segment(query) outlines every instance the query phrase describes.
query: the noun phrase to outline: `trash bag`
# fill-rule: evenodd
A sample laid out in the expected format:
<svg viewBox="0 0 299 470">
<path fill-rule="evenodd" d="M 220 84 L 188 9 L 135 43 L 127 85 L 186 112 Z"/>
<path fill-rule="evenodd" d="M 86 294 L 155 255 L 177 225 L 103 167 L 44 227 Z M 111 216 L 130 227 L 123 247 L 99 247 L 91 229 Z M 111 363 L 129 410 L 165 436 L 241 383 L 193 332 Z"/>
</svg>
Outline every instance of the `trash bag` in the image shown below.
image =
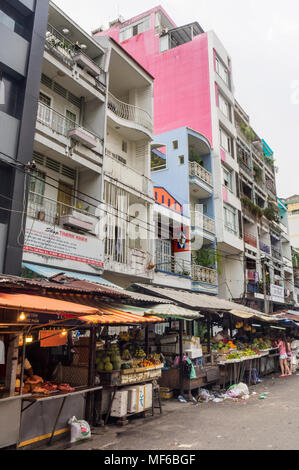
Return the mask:
<svg viewBox="0 0 299 470">
<path fill-rule="evenodd" d="M 242 383 L 237 384 L 239 385 L 235 385 L 229 388 L 226 395 L 232 398 L 239 398 L 245 396 L 249 396 L 249 390 L 246 384 Z"/>
<path fill-rule="evenodd" d="M 91 437 L 91 432 L 90 427 L 87 421 L 83 420 L 78 420 L 74 415 L 73 417 L 69 419 L 68 423 L 71 427 L 71 438 L 70 442 L 72 443 L 77 442 L 81 440 L 87 439 Z"/>
</svg>

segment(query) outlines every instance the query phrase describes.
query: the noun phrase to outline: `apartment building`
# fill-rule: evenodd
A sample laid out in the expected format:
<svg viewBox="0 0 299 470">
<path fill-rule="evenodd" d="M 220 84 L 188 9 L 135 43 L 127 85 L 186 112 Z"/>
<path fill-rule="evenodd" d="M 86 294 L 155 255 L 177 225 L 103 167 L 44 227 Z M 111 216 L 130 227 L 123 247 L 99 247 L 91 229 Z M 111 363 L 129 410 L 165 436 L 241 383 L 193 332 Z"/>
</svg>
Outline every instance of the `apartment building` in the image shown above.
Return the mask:
<svg viewBox="0 0 299 470">
<path fill-rule="evenodd" d="M 107 106 L 104 167 L 104 196 L 105 206 L 108 212 L 105 246 L 105 270 L 103 277 L 124 287 L 139 281 L 146 282 L 153 278 L 154 246 L 154 237 L 155 233 L 153 213 L 154 208 L 153 187 L 150 171 L 150 145 L 153 138 L 153 77 L 131 56 L 116 42 L 109 37 L 96 37 L 98 44 L 106 50 L 107 84 Z"/>
<path fill-rule="evenodd" d="M 214 185 L 212 173 L 212 161 L 211 148 L 208 140 L 202 135 L 189 128 L 185 127 L 163 133 L 155 136 L 155 141 L 152 147 L 151 168 L 156 203 L 160 206 L 165 206 L 176 213 L 176 217 L 165 214 L 164 219 L 161 213 L 158 223 L 162 228 L 158 234 L 156 242 L 156 270 L 168 274 L 168 285 L 177 286 L 177 276 L 181 277 L 181 287 L 195 291 L 212 294 L 218 294 L 217 257 L 214 212 Z M 171 220 L 169 235 L 164 237 L 163 225 L 166 225 L 167 217 Z M 159 275 L 154 278 L 155 283 L 165 284 Z M 169 277 L 170 272 L 173 278 Z"/>
<path fill-rule="evenodd" d="M 28 200 L 23 259 L 25 274 L 34 272 L 45 275 L 63 271 L 83 272 L 90 275 L 102 274 L 104 267 L 104 240 L 99 239 L 98 224 L 102 215 L 103 185 L 103 158 L 105 145 L 107 80 L 105 68 L 105 51 L 94 39 L 85 32 L 54 4 L 50 2 L 42 65 L 42 74 L 39 86 L 38 107 L 34 141 L 33 156 L 35 168 L 28 177 Z"/>
<path fill-rule="evenodd" d="M 244 289 L 248 303 L 264 309 L 264 289 L 266 289 L 266 298 L 270 311 L 280 309 L 286 304 L 292 304 L 294 300 L 292 261 L 290 241 L 286 208 L 282 201 L 277 198 L 276 185 L 276 169 L 274 161 L 274 153 L 264 139 L 260 138 L 250 125 L 250 118 L 236 101 L 234 110 L 237 132 L 237 157 L 239 165 L 239 179 L 242 208 L 242 219 L 244 246 L 244 265 L 240 267 L 240 282 L 244 278 Z"/>
<path fill-rule="evenodd" d="M 0 55 L 0 179 L 1 183 L 0 200 L 0 272 L 16 275 L 20 275 L 21 270 L 24 233 L 23 223 L 25 182 L 25 167 L 32 159 L 32 153 L 42 64 L 42 60 L 49 2 L 45 0 L 43 2 L 31 0 L 1 0 L 0 5 L 0 38 L 1 42 Z"/>
<path fill-rule="evenodd" d="M 290 231 L 291 243 L 294 248 L 299 249 L 299 195 L 294 195 L 287 198 L 284 198 L 283 201 L 287 207 L 288 215 L 289 229 Z"/>
<path fill-rule="evenodd" d="M 197 22 L 178 27 L 161 6 L 159 6 L 126 21 L 118 20 L 112 23 L 108 31 L 95 31 L 93 36 L 109 35 L 131 54 L 155 77 L 154 94 L 155 107 L 154 118 L 154 129 L 155 137 L 181 127 L 187 127 L 206 137 L 212 149 L 212 160 L 211 171 L 213 178 L 217 247 L 225 263 L 219 275 L 219 294 L 223 297 L 241 297 L 243 290 L 238 279 L 240 261 L 235 259 L 240 257 L 244 249 L 241 228 L 241 202 L 238 196 L 238 176 L 239 168 L 236 156 L 236 130 L 234 120 L 234 102 L 231 58 L 213 31 L 205 32 Z"/>
</svg>

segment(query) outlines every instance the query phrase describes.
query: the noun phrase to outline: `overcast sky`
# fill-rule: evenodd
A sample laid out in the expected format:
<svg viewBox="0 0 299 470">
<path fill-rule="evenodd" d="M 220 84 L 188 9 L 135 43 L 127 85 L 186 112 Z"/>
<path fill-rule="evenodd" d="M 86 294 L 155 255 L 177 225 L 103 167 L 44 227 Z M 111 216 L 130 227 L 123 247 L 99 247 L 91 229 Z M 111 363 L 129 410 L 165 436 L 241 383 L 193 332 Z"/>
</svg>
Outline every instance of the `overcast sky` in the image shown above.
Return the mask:
<svg viewBox="0 0 299 470">
<path fill-rule="evenodd" d="M 214 30 L 232 58 L 233 74 L 236 98 L 244 109 L 250 116 L 252 126 L 261 138 L 264 138 L 275 153 L 275 163 L 279 168 L 277 176 L 277 191 L 280 198 L 299 193 L 299 151 L 297 147 L 297 141 L 299 134 L 299 71 L 298 49 L 299 41 L 299 0 L 241 0 L 125 0 L 54 0 L 55 3 L 88 32 L 102 25 L 106 26 L 120 14 L 127 19 L 160 4 L 162 5 L 178 26 L 197 20 L 204 30 Z"/>
</svg>

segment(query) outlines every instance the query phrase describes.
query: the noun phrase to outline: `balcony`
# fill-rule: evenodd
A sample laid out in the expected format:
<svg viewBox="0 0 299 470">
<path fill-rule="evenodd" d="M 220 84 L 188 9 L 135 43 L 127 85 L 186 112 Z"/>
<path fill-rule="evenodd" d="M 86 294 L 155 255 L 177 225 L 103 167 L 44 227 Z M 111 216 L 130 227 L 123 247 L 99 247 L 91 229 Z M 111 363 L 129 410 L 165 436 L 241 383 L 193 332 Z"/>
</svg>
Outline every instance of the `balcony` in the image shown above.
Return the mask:
<svg viewBox="0 0 299 470">
<path fill-rule="evenodd" d="M 209 268 L 198 265 L 193 264 L 192 267 L 192 281 L 205 283 L 206 284 L 210 284 L 216 286 L 217 284 L 217 271 L 214 269 Z"/>
<path fill-rule="evenodd" d="M 78 209 L 58 201 L 53 200 L 42 195 L 30 191 L 28 199 L 27 215 L 32 218 L 46 223 L 53 226 L 63 226 L 72 229 L 81 233 L 88 233 L 93 234 L 95 230 L 95 225 L 98 220 L 93 214 L 96 208 L 88 209 Z"/>
<path fill-rule="evenodd" d="M 71 70 L 78 65 L 82 72 L 80 75 L 82 79 L 98 90 L 104 93 L 106 92 L 106 86 L 103 84 L 105 73 L 99 65 L 98 65 L 77 46 L 75 44 L 71 43 L 69 39 L 65 37 L 51 25 L 48 23 L 47 29 L 45 46 L 47 51 Z"/>
<path fill-rule="evenodd" d="M 69 119 L 43 103 L 39 101 L 38 105 L 37 120 L 42 125 L 46 126 L 54 132 L 69 139 L 79 142 L 92 149 L 97 147 L 101 139 L 97 136 L 91 132 L 78 125 L 73 121 Z"/>
<path fill-rule="evenodd" d="M 181 259 L 178 259 L 171 255 L 167 255 L 159 250 L 157 250 L 155 256 L 155 267 L 156 271 L 162 272 L 170 274 L 174 274 L 179 276 L 190 277 L 191 275 L 191 265 L 190 261 L 185 260 Z"/>
<path fill-rule="evenodd" d="M 136 106 L 121 101 L 109 93 L 108 104 L 108 109 L 118 118 L 131 126 L 140 126 L 145 129 L 147 134 L 153 134 L 153 120 L 148 112 Z"/>
<path fill-rule="evenodd" d="M 201 165 L 196 162 L 189 162 L 189 174 L 190 176 L 194 176 L 211 186 L 213 185 L 212 180 L 212 174 L 209 172 Z"/>
<path fill-rule="evenodd" d="M 274 248 L 273 246 L 271 247 L 272 257 L 280 261 L 282 261 L 282 255 L 280 251 L 276 248 Z"/>
<path fill-rule="evenodd" d="M 270 246 L 261 241 L 259 243 L 259 247 L 261 251 L 270 255 L 271 249 L 270 251 Z"/>
<path fill-rule="evenodd" d="M 202 229 L 205 231 L 215 235 L 215 221 L 211 218 L 205 215 L 198 211 L 191 211 L 191 224 L 192 230 L 197 231 L 198 229 Z"/>
<path fill-rule="evenodd" d="M 250 234 L 246 233 L 244 233 L 244 239 L 245 243 L 246 243 L 256 248 L 257 248 L 257 238 L 254 236 Z"/>
<path fill-rule="evenodd" d="M 238 157 L 238 161 L 239 165 L 243 171 L 249 175 L 249 176 L 253 177 L 253 169 L 247 165 L 247 163 L 240 157 Z"/>
</svg>

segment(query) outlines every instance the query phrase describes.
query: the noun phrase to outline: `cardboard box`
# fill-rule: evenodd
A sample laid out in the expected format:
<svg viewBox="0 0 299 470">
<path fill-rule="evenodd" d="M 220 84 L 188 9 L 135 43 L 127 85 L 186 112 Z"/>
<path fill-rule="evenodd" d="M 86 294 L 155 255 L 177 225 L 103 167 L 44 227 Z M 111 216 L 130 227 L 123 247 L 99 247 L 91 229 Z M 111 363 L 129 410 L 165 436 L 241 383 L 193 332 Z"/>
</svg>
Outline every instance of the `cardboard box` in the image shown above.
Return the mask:
<svg viewBox="0 0 299 470">
<path fill-rule="evenodd" d="M 201 348 L 199 349 L 191 349 L 185 350 L 185 353 L 189 355 L 187 356 L 191 359 L 193 359 L 202 357 L 203 353 Z"/>
<path fill-rule="evenodd" d="M 116 392 L 114 399 L 112 403 L 111 414 L 111 416 L 119 417 L 123 417 L 127 415 L 128 397 L 128 391 L 126 390 L 122 390 Z"/>
</svg>

